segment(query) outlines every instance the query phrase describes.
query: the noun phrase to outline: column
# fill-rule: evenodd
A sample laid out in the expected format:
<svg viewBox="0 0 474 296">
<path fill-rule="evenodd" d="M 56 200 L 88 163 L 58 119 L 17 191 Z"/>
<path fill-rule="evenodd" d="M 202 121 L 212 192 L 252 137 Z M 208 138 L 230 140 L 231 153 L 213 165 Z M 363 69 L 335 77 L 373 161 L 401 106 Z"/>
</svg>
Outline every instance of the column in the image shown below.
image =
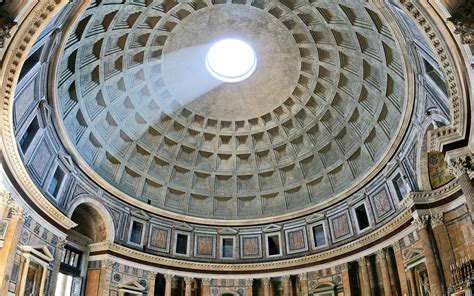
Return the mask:
<svg viewBox="0 0 474 296">
<path fill-rule="evenodd" d="M 185 296 L 191 296 L 192 292 L 192 284 L 194 279 L 190 277 L 186 277 L 184 278 L 185 286 Z"/>
<path fill-rule="evenodd" d="M 104 259 L 106 260 L 102 260 L 101 270 L 100 275 L 98 291 L 98 296 L 108 296 L 109 294 L 109 289 L 111 278 L 113 261 L 109 259 Z"/>
<path fill-rule="evenodd" d="M 281 282 L 283 290 L 283 296 L 290 296 L 290 276 L 288 275 L 286 275 L 281 277 Z"/>
<path fill-rule="evenodd" d="M 26 280 L 30 262 L 30 258 L 28 257 L 22 257 L 21 260 L 21 278 L 18 284 L 18 282 L 17 281 L 17 285 L 19 284 L 16 289 L 17 289 L 18 293 L 17 295 L 24 295 L 25 289 Z M 8 294 L 3 294 L 6 295 Z"/>
<path fill-rule="evenodd" d="M 0 249 L 0 295 L 7 295 L 9 282 L 11 273 L 13 267 L 14 259 L 24 223 L 28 216 L 26 212 L 17 205 L 12 198 L 8 195 L 7 204 L 4 209 L 5 210 L 4 214 L 7 215 L 8 211 L 11 211 L 11 218 L 6 220 L 9 222 L 4 235 L 3 245 Z"/>
<path fill-rule="evenodd" d="M 370 290 L 372 295 L 376 295 L 377 293 L 376 288 L 378 285 L 376 282 L 375 276 L 374 273 L 375 267 L 372 263 L 372 262 L 368 257 L 366 260 L 368 273 Z"/>
<path fill-rule="evenodd" d="M 169 274 L 165 274 L 164 276 L 165 280 L 165 296 L 171 296 L 172 288 L 172 282 L 174 278 L 174 275 Z"/>
<path fill-rule="evenodd" d="M 466 202 L 471 214 L 474 210 L 474 187 L 472 184 L 468 174 L 473 170 L 474 165 L 473 165 L 471 156 L 467 155 L 451 159 L 448 164 L 448 168 L 453 175 L 458 178 L 458 182 L 465 196 Z"/>
<path fill-rule="evenodd" d="M 410 282 L 411 296 L 416 296 L 418 295 L 418 291 L 417 291 L 415 275 L 413 268 L 412 268 L 408 270 L 408 274 Z"/>
<path fill-rule="evenodd" d="M 396 263 L 396 267 L 399 279 L 401 291 L 402 296 L 403 295 L 408 295 L 408 290 L 407 279 L 404 267 L 403 258 L 402 256 L 400 243 L 401 242 L 397 241 L 391 245 L 394 251 L 395 261 Z"/>
<path fill-rule="evenodd" d="M 372 294 L 371 292 L 369 275 L 367 265 L 367 261 L 365 257 L 361 257 L 358 261 L 359 270 L 359 274 L 361 285 L 361 294 L 364 295 L 370 296 Z"/>
<path fill-rule="evenodd" d="M 430 290 L 433 295 L 442 295 L 441 282 L 440 277 L 438 273 L 437 266 L 429 234 L 427 227 L 428 226 L 429 216 L 425 215 L 414 219 L 413 224 L 418 231 L 418 234 L 423 247 L 423 249 L 425 256 L 425 263 L 427 270 L 430 286 Z"/>
<path fill-rule="evenodd" d="M 65 248 L 67 244 L 67 240 L 65 239 L 59 239 L 56 245 L 56 251 L 54 260 L 52 264 L 53 264 L 53 268 L 51 272 L 50 279 L 50 283 L 49 288 L 48 295 L 54 295 L 56 290 L 58 276 L 61 264 L 61 261 L 64 254 Z"/>
<path fill-rule="evenodd" d="M 381 269 L 383 286 L 385 296 L 391 296 L 392 294 L 391 288 L 390 277 L 387 263 L 386 258 L 386 253 L 384 249 L 380 249 L 382 250 L 377 251 L 376 255 Z"/>
<path fill-rule="evenodd" d="M 308 286 L 308 282 L 307 273 L 301 273 L 299 274 L 298 275 L 299 283 L 300 287 L 301 295 L 306 296 L 307 296 L 309 291 Z"/>
<path fill-rule="evenodd" d="M 391 290 L 393 294 L 393 295 L 397 295 L 397 289 L 395 269 L 389 253 L 389 249 L 386 249 L 386 260 L 388 268 L 390 281 L 391 286 Z"/>
<path fill-rule="evenodd" d="M 263 289 L 264 296 L 270 296 L 270 292 L 271 286 L 270 287 L 271 282 L 271 278 L 264 278 L 260 281 L 262 281 Z"/>
<path fill-rule="evenodd" d="M 253 292 L 253 279 L 246 279 L 245 282 L 245 295 L 248 296 L 252 296 Z"/>
<path fill-rule="evenodd" d="M 147 283 L 148 291 L 147 296 L 154 296 L 155 294 L 156 276 L 158 274 L 154 273 L 156 272 L 148 271 L 147 279 Z"/>
<path fill-rule="evenodd" d="M 350 296 L 351 294 L 351 289 L 349 273 L 349 267 L 348 263 L 345 263 L 341 265 L 341 269 L 342 277 L 344 292 L 344 296 Z"/>
<path fill-rule="evenodd" d="M 438 248 L 438 252 L 442 262 L 441 262 L 445 283 L 446 281 L 446 289 L 452 285 L 452 279 L 449 268 L 449 263 L 455 261 L 454 254 L 450 244 L 449 243 L 449 238 L 447 230 L 443 220 L 443 213 L 438 213 L 436 214 L 432 214 L 430 219 L 433 235 L 435 239 L 436 244 Z"/>
<path fill-rule="evenodd" d="M 201 282 L 201 296 L 207 296 L 211 295 L 210 284 L 211 286 L 211 279 L 202 279 Z"/>
</svg>

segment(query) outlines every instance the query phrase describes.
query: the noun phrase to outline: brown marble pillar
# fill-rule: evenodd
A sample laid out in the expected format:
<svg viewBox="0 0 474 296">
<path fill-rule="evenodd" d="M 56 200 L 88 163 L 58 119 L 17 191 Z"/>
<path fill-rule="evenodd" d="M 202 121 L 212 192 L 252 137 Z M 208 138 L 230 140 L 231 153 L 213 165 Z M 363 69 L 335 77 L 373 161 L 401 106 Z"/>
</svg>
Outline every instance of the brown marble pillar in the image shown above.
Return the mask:
<svg viewBox="0 0 474 296">
<path fill-rule="evenodd" d="M 351 289 L 349 273 L 349 267 L 348 263 L 344 263 L 341 267 L 342 278 L 344 291 L 344 295 L 346 296 L 350 296 L 351 294 Z"/>
<path fill-rule="evenodd" d="M 300 273 L 299 275 L 298 273 L 298 278 L 300 287 L 301 295 L 306 296 L 308 295 L 309 288 L 308 287 L 308 282 L 307 273 Z"/>
<path fill-rule="evenodd" d="M 441 262 L 445 283 L 446 281 L 446 289 L 452 285 L 452 279 L 449 268 L 449 263 L 455 261 L 454 254 L 450 243 L 445 243 L 450 241 L 446 227 L 443 221 L 443 213 L 432 214 L 430 220 L 433 234 L 436 244 L 438 248 L 438 252 L 442 262 Z"/>
<path fill-rule="evenodd" d="M 281 281 L 283 292 L 283 296 L 290 296 L 291 291 L 290 290 L 290 276 L 288 275 L 286 275 L 281 277 Z"/>
<path fill-rule="evenodd" d="M 5 212 L 11 211 L 11 218 L 4 220 L 8 221 L 8 225 L 5 231 L 5 237 L 4 235 L 3 245 L 0 249 L 0 274 L 1 278 L 0 283 L 0 295 L 8 295 L 8 285 L 12 269 L 13 269 L 14 258 L 17 251 L 17 247 L 19 243 L 20 238 L 22 229 L 25 221 L 27 217 L 27 213 L 15 204 L 14 203 L 13 199 L 9 199 Z"/>
<path fill-rule="evenodd" d="M 392 244 L 392 249 L 393 247 L 394 252 L 396 267 L 400 284 L 401 292 L 402 296 L 407 295 L 408 295 L 408 290 L 407 279 L 404 266 L 400 243 L 401 242 L 397 241 L 396 242 Z"/>
<path fill-rule="evenodd" d="M 394 265 L 388 249 L 386 251 L 386 260 L 388 268 L 390 281 L 391 286 L 391 290 L 393 295 L 397 295 L 397 284 L 396 273 L 395 271 L 396 269 Z"/>
<path fill-rule="evenodd" d="M 98 291 L 98 296 L 108 296 L 109 294 L 109 290 L 111 279 L 113 261 L 109 259 L 104 259 L 106 260 L 102 260 L 102 264 L 101 266 L 99 282 Z"/>
<path fill-rule="evenodd" d="M 270 287 L 271 278 L 262 278 L 261 280 L 263 287 L 263 295 L 266 296 L 270 296 L 270 291 L 271 285 Z"/>
<path fill-rule="evenodd" d="M 388 267 L 386 259 L 386 251 L 383 249 L 379 250 L 376 254 L 377 256 L 377 260 L 380 266 L 381 271 L 382 275 L 382 281 L 383 285 L 384 293 L 385 296 L 392 296 L 392 291 L 391 287 L 390 278 Z"/>
<path fill-rule="evenodd" d="M 154 296 L 155 294 L 155 289 L 156 273 L 154 272 L 149 271 L 147 277 L 147 283 L 148 291 L 147 296 Z"/>
<path fill-rule="evenodd" d="M 359 273 L 361 293 L 363 295 L 371 296 L 372 295 L 370 287 L 370 282 L 367 265 L 367 261 L 365 257 L 362 257 L 358 259 Z"/>
<path fill-rule="evenodd" d="M 49 286 L 47 295 L 54 295 L 56 290 L 58 276 L 61 264 L 61 261 L 64 254 L 65 248 L 67 241 L 64 239 L 60 239 L 56 245 L 56 249 L 54 261 L 52 263 L 53 268 L 52 269 L 50 277 L 50 284 Z"/>
<path fill-rule="evenodd" d="M 425 257 L 425 263 L 427 270 L 430 286 L 430 290 L 433 295 L 442 295 L 441 280 L 438 271 L 437 265 L 434 254 L 429 234 L 427 227 L 428 227 L 429 216 L 425 215 L 417 218 L 413 220 L 413 225 L 417 228 L 419 237 L 422 244 Z"/>
<path fill-rule="evenodd" d="M 211 291 L 210 287 L 211 283 L 211 279 L 202 279 L 201 284 L 202 284 L 201 291 L 201 296 L 209 296 L 211 295 Z"/>
<path fill-rule="evenodd" d="M 246 279 L 245 284 L 245 295 L 248 296 L 252 296 L 253 292 L 253 279 Z"/>
<path fill-rule="evenodd" d="M 165 296 L 171 296 L 172 288 L 172 284 L 174 277 L 175 276 L 170 274 L 166 274 L 164 275 L 165 281 Z"/>
<path fill-rule="evenodd" d="M 185 296 L 191 296 L 192 292 L 192 288 L 193 278 L 189 277 L 185 277 L 184 279 L 185 287 Z"/>
<path fill-rule="evenodd" d="M 408 270 L 408 274 L 410 283 L 411 296 L 417 296 L 418 294 L 415 275 L 413 268 L 412 268 Z"/>
<path fill-rule="evenodd" d="M 377 294 L 376 287 L 378 286 L 376 282 L 375 275 L 374 273 L 375 267 L 369 257 L 366 260 L 368 273 L 369 283 L 370 288 L 372 296 Z"/>
</svg>

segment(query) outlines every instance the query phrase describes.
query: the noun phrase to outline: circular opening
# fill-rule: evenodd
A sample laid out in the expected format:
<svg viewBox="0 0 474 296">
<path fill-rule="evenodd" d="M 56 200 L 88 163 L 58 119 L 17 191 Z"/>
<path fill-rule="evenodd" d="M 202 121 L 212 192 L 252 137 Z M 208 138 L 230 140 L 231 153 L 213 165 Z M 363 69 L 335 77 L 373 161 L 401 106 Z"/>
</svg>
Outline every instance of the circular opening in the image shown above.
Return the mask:
<svg viewBox="0 0 474 296">
<path fill-rule="evenodd" d="M 231 82 L 231 83 L 243 81 L 252 75 L 256 68 L 257 60 L 255 52 L 249 44 L 237 39 L 226 39 L 217 42 L 210 47 L 206 59 L 206 66 L 211 75 L 217 79 L 226 82 Z"/>
</svg>

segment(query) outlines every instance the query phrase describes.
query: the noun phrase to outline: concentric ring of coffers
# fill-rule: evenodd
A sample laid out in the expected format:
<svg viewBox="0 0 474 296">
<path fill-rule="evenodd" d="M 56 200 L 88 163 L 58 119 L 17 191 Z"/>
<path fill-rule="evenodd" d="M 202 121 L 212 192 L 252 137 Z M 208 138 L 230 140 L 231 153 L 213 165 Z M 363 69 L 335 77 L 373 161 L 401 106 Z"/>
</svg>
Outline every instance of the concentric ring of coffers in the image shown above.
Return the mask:
<svg viewBox="0 0 474 296">
<path fill-rule="evenodd" d="M 58 83 L 57 98 L 62 124 L 75 151 L 88 165 L 88 173 L 100 178 L 127 195 L 160 208 L 193 216 L 214 218 L 243 219 L 283 214 L 329 201 L 332 197 L 366 181 L 366 174 L 385 157 L 394 138 L 401 133 L 400 124 L 406 105 L 403 61 L 398 45 L 385 20 L 364 1 L 349 2 L 343 1 L 264 1 L 225 3 L 191 2 L 164 2 L 160 4 L 101 4 L 85 11 L 78 21 L 66 44 L 57 73 Z M 208 22 L 219 24 L 219 18 L 237 24 L 244 19 L 247 25 L 242 25 L 241 32 L 251 31 L 253 20 L 246 18 L 247 13 L 278 24 L 261 28 L 261 36 L 253 37 L 258 64 L 252 77 L 239 83 L 242 93 L 236 93 L 228 82 L 204 88 L 193 72 L 180 83 L 207 91 L 185 99 L 171 79 L 166 62 L 173 54 L 191 56 L 190 61 L 199 64 L 200 44 L 184 47 L 179 33 L 192 24 L 205 27 Z M 227 30 L 210 26 L 208 35 L 202 29 L 202 39 L 209 35 L 209 41 L 223 37 Z M 265 61 L 283 64 L 289 59 L 293 61 L 286 70 L 263 67 Z M 266 49 L 265 42 L 281 47 L 288 55 L 271 54 Z M 281 34 L 265 34 L 265 29 L 286 32 Z M 232 111 L 226 112 L 226 105 L 232 106 Z M 231 10 L 240 12 L 228 15 Z"/>
</svg>

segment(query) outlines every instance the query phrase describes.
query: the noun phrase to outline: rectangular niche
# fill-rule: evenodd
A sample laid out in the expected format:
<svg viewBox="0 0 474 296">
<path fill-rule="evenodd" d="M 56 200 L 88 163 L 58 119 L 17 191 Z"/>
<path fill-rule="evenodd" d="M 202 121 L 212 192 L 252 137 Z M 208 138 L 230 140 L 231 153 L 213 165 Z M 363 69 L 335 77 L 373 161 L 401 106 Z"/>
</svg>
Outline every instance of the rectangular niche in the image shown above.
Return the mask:
<svg viewBox="0 0 474 296">
<path fill-rule="evenodd" d="M 365 202 L 363 202 L 359 204 L 354 206 L 352 210 L 354 215 L 356 219 L 357 224 L 356 222 L 357 228 L 359 233 L 369 229 L 371 227 L 371 223 L 368 211 Z"/>
<path fill-rule="evenodd" d="M 327 237 L 326 232 L 326 228 L 323 222 L 315 224 L 314 224 L 310 226 L 311 228 L 311 233 L 313 245 L 313 248 L 316 249 L 324 247 L 328 245 Z"/>
<path fill-rule="evenodd" d="M 189 234 L 181 232 L 176 232 L 174 248 L 174 253 L 177 255 L 189 256 Z"/>
<path fill-rule="evenodd" d="M 265 234 L 266 244 L 266 256 L 269 257 L 280 256 L 282 255 L 281 244 L 281 237 L 280 233 L 267 233 L 269 234 Z"/>
<path fill-rule="evenodd" d="M 235 238 L 233 237 L 221 237 L 221 258 L 226 259 L 233 259 L 235 258 L 234 253 L 235 255 Z"/>
<path fill-rule="evenodd" d="M 143 222 L 138 221 L 133 218 L 132 217 L 129 235 L 128 243 L 129 243 L 136 246 L 142 246 L 143 242 L 144 230 L 145 226 Z"/>
</svg>

